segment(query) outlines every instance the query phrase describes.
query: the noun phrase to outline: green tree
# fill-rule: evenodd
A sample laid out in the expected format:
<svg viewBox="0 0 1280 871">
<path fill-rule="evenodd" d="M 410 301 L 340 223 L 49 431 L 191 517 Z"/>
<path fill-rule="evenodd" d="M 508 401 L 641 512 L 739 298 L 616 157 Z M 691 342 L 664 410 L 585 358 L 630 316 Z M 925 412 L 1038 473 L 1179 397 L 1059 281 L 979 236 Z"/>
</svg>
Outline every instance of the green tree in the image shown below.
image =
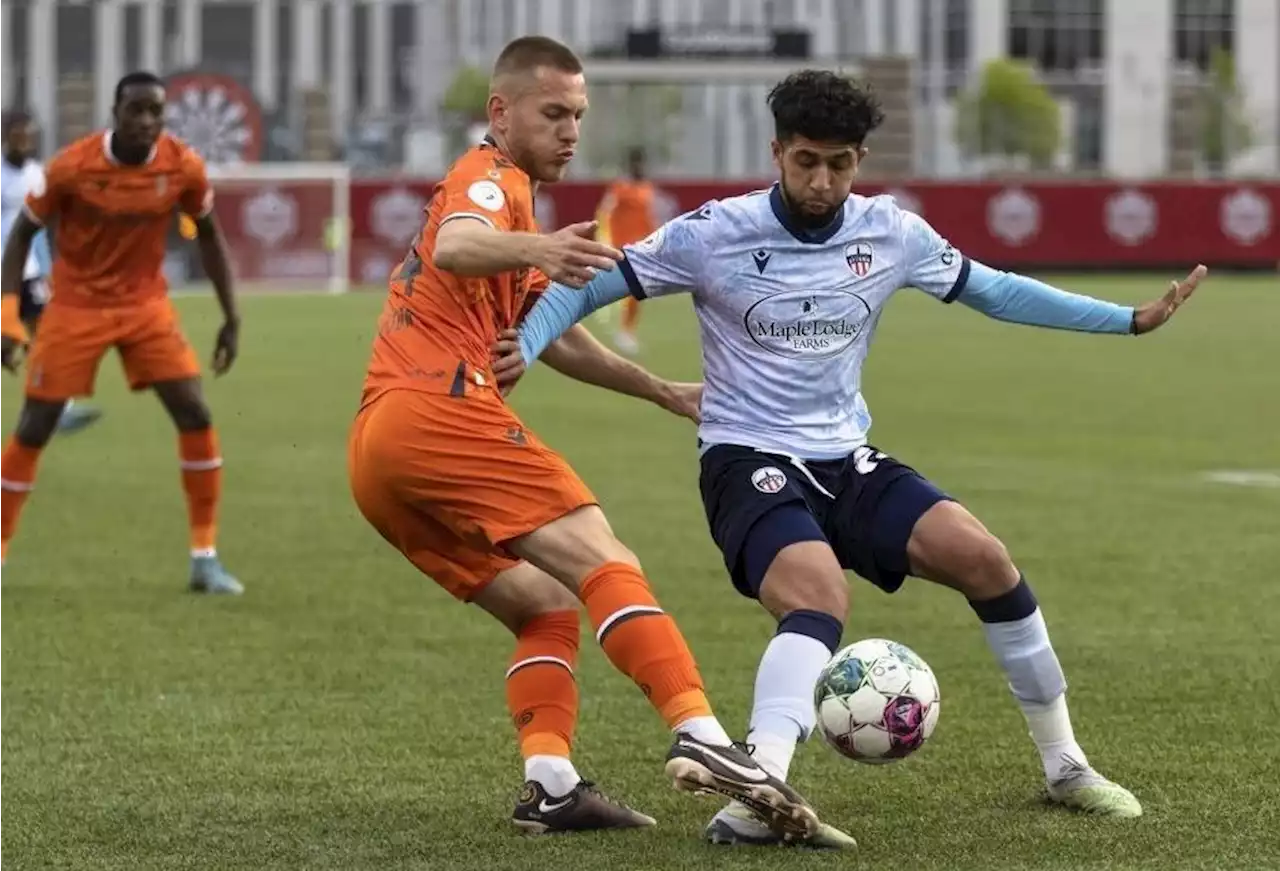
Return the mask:
<svg viewBox="0 0 1280 871">
<path fill-rule="evenodd" d="M 1199 120 L 1201 156 L 1208 168 L 1214 171 L 1222 171 L 1234 157 L 1253 145 L 1253 130 L 1246 113 L 1244 93 L 1237 80 L 1234 56 L 1223 48 L 1215 48 L 1211 55 L 1207 81 L 1201 94 Z"/>
<path fill-rule="evenodd" d="M 468 130 L 472 125 L 486 121 L 489 92 L 489 74 L 476 66 L 462 66 L 456 72 L 441 100 L 440 108 L 444 116 L 451 151 L 458 155 L 470 145 L 467 138 Z"/>
<path fill-rule="evenodd" d="M 1062 137 L 1060 109 L 1056 101 L 1029 65 L 1003 57 L 985 64 L 976 87 L 961 97 L 957 104 L 956 138 L 965 153 L 973 157 L 997 157 L 1014 160 L 1021 159 L 1038 169 L 1050 166 L 1061 145 Z"/>
<path fill-rule="evenodd" d="M 591 107 L 584 120 L 582 139 L 585 161 L 593 173 L 611 175 L 621 171 L 625 165 L 625 156 L 630 148 L 641 147 L 645 149 L 652 168 L 668 162 L 679 143 L 680 123 L 684 102 L 684 90 L 678 85 L 608 83 L 594 86 L 591 90 Z"/>
</svg>

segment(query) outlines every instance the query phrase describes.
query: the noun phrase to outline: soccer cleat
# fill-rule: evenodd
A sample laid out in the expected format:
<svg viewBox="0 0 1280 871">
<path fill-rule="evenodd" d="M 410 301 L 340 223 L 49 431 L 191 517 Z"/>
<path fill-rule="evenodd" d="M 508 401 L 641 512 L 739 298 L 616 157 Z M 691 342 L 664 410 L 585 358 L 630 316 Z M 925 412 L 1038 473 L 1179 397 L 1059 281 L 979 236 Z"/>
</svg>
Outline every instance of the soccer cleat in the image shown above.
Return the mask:
<svg viewBox="0 0 1280 871">
<path fill-rule="evenodd" d="M 89 426 L 98 420 L 102 415 L 102 411 L 96 408 L 73 403 L 66 406 L 60 416 L 57 427 L 57 431 L 62 434 L 73 434 Z"/>
<path fill-rule="evenodd" d="M 1142 816 L 1142 808 L 1135 796 L 1123 787 L 1105 778 L 1092 769 L 1080 767 L 1068 771 L 1065 776 L 1048 784 L 1048 795 L 1051 802 L 1061 805 L 1069 809 L 1092 815 L 1119 818 L 1134 818 Z"/>
<path fill-rule="evenodd" d="M 857 848 L 855 839 L 842 831 L 824 823 L 820 823 L 817 831 L 812 837 L 787 840 L 773 830 L 745 805 L 735 801 L 731 803 L 716 814 L 704 830 L 704 837 L 710 844 L 734 846 L 767 846 L 788 845 L 826 850 L 850 849 Z"/>
<path fill-rule="evenodd" d="M 529 781 L 524 784 L 512 817 L 513 824 L 528 834 L 541 834 L 650 827 L 656 825 L 656 820 L 608 797 L 589 781 L 581 781 L 566 795 L 558 798 L 550 796 L 537 781 Z"/>
<path fill-rule="evenodd" d="M 189 588 L 192 592 L 219 595 L 241 595 L 244 589 L 241 583 L 224 569 L 216 556 L 208 557 L 192 557 Z"/>
<path fill-rule="evenodd" d="M 750 809 L 774 831 L 787 840 L 811 838 L 819 829 L 820 823 L 816 814 L 803 797 L 784 782 L 765 771 L 753 758 L 745 745 L 713 746 L 685 734 L 678 734 L 667 758 L 665 770 L 678 790 L 701 794 L 717 793 L 738 801 Z"/>
</svg>

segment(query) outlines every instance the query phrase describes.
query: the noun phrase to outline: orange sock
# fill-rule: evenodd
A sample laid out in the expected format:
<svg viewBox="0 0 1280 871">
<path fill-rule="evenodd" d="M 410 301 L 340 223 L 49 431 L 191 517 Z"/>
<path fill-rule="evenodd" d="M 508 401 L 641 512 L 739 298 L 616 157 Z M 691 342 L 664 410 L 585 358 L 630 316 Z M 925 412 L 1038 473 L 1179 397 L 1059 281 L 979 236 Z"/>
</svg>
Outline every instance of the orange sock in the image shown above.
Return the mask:
<svg viewBox="0 0 1280 871">
<path fill-rule="evenodd" d="M 621 320 L 621 326 L 624 331 L 629 332 L 635 332 L 640 316 L 640 304 L 638 300 L 631 296 L 626 296 L 623 301 L 623 310 Z"/>
<path fill-rule="evenodd" d="M 675 621 L 659 607 L 642 572 L 626 563 L 613 562 L 605 564 L 589 575 L 581 585 L 580 598 L 584 602 L 601 646 L 612 664 L 636 683 L 671 728 L 694 718 L 713 715 L 694 659 Z"/>
<path fill-rule="evenodd" d="M 180 461 L 184 491 L 187 499 L 190 530 L 190 545 L 193 556 L 212 556 L 216 554 L 217 512 L 221 493 L 222 463 L 216 432 L 211 427 L 203 430 L 179 433 Z"/>
<path fill-rule="evenodd" d="M 574 676 L 580 640 L 579 613 L 575 610 L 551 612 L 534 617 L 521 630 L 506 678 L 506 693 L 509 710 L 518 733 L 522 757 L 526 759 L 536 755 L 568 757 L 573 740 L 578 711 L 578 690 Z"/>
<path fill-rule="evenodd" d="M 14 533 L 22 509 L 33 488 L 38 463 L 42 449 L 28 446 L 19 442 L 16 438 L 11 438 L 5 448 L 0 463 L 0 537 L 0 559 L 5 558 L 10 540 Z"/>
</svg>

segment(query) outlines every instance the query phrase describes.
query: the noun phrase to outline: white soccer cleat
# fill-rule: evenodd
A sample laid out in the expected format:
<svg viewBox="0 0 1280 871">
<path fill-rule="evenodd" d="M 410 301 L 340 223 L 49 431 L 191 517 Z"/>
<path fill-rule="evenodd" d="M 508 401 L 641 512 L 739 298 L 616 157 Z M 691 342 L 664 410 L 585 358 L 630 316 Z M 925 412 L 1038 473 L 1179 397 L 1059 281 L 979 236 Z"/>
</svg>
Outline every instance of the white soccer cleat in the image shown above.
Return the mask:
<svg viewBox="0 0 1280 871">
<path fill-rule="evenodd" d="M 759 817 L 743 804 L 735 800 L 718 812 L 704 830 L 704 837 L 710 844 L 736 846 L 772 846 L 785 845 L 818 849 L 851 849 L 856 847 L 855 838 L 825 823 L 820 823 L 816 832 L 808 837 L 788 839 L 777 833 Z"/>
<path fill-rule="evenodd" d="M 1136 818 L 1142 816 L 1142 808 L 1135 796 L 1123 787 L 1107 779 L 1091 768 L 1078 768 L 1067 772 L 1065 776 L 1048 784 L 1048 794 L 1051 801 L 1072 810 L 1092 815 L 1117 818 Z"/>
</svg>

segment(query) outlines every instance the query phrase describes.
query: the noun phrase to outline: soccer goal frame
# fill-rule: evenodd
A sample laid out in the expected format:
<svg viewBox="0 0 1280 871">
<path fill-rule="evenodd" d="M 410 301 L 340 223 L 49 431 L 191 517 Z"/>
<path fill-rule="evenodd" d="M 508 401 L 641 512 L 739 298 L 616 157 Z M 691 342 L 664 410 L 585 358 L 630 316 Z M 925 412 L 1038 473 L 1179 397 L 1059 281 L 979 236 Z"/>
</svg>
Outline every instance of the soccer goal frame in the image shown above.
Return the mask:
<svg viewBox="0 0 1280 871">
<path fill-rule="evenodd" d="M 331 273 L 327 283 L 327 291 L 332 294 L 347 293 L 351 288 L 352 246 L 351 198 L 351 170 L 347 164 L 335 162 L 302 162 L 271 162 L 209 165 L 206 172 L 216 188 L 218 182 L 278 184 L 283 185 L 300 182 L 327 183 L 332 187 L 332 213 L 325 225 L 323 245 L 332 254 Z"/>
</svg>

